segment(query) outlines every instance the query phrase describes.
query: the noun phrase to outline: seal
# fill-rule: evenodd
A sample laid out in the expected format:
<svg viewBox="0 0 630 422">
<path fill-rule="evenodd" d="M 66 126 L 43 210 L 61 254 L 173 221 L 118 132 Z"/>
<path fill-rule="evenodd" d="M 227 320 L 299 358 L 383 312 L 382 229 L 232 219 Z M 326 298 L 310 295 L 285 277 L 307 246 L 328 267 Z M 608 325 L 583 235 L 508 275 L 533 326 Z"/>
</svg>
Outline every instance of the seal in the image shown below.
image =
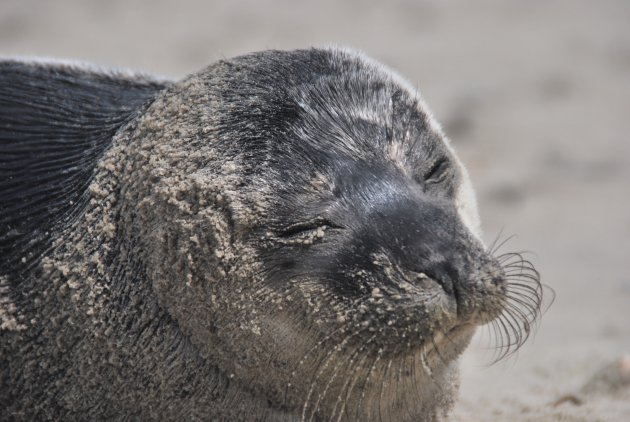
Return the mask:
<svg viewBox="0 0 630 422">
<path fill-rule="evenodd" d="M 178 83 L 125 72 L 109 72 L 63 63 L 43 63 L 6 60 L 0 62 L 0 329 L 1 419 L 44 420 L 156 419 L 165 420 L 354 420 L 431 421 L 447 415 L 457 392 L 457 359 L 479 325 L 493 323 L 502 356 L 523 344 L 539 314 L 542 292 L 537 271 L 518 254 L 499 254 L 483 245 L 474 194 L 466 171 L 416 90 L 393 72 L 365 56 L 349 50 L 332 48 L 289 51 L 265 51 L 218 62 Z"/>
</svg>

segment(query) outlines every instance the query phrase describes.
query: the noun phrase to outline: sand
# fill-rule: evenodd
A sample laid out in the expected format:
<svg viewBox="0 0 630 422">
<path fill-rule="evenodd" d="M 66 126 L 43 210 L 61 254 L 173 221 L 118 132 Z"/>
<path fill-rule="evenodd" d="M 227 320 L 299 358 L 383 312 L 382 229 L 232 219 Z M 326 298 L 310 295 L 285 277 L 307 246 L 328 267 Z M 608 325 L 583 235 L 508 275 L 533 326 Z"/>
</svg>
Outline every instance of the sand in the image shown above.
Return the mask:
<svg viewBox="0 0 630 422">
<path fill-rule="evenodd" d="M 451 418 L 457 421 L 625 421 L 630 414 L 629 357 L 630 348 L 630 118 L 630 3 L 624 0 L 580 1 L 435 1 L 401 0 L 389 2 L 328 1 L 301 3 L 281 0 L 213 2 L 197 1 L 68 1 L 4 0 L 0 5 L 0 55 L 41 56 L 76 59 L 107 66 L 126 67 L 174 77 L 183 76 L 223 57 L 269 48 L 292 48 L 333 43 L 357 47 L 396 69 L 419 88 L 467 165 L 478 192 L 483 224 L 488 243 L 503 229 L 503 236 L 517 234 L 504 249 L 527 250 L 548 285 L 556 291 L 556 299 L 544 317 L 536 335 L 513 357 L 489 367 L 488 330 L 483 330 L 462 358 L 461 398 Z"/>
</svg>

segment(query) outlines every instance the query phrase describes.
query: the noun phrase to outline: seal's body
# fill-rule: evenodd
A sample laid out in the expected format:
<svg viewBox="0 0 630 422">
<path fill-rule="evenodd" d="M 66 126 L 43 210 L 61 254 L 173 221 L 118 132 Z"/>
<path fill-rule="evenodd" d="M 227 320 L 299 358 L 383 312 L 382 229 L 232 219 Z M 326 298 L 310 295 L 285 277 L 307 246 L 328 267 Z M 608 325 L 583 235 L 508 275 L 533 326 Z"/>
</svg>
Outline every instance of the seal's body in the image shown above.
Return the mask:
<svg viewBox="0 0 630 422">
<path fill-rule="evenodd" d="M 111 74 L 59 64 L 0 62 L 0 269 L 1 367 L 0 404 L 3 419 L 320 420 L 435 420 L 450 408 L 456 391 L 456 359 L 468 343 L 476 326 L 495 320 L 508 336 L 533 320 L 540 300 L 538 279 L 526 276 L 513 283 L 515 262 L 492 256 L 481 243 L 475 200 L 465 171 L 416 92 L 394 74 L 370 60 L 350 51 L 313 49 L 289 52 L 268 51 L 219 62 L 177 84 L 123 73 Z"/>
</svg>

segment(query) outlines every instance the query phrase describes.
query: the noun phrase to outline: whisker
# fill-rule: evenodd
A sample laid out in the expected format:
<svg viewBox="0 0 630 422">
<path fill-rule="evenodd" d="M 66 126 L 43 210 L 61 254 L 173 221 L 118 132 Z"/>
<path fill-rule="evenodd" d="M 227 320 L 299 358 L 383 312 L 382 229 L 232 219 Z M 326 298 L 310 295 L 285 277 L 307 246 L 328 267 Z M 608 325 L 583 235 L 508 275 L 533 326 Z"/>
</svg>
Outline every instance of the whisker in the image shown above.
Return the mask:
<svg viewBox="0 0 630 422">
<path fill-rule="evenodd" d="M 364 363 L 368 356 L 368 353 L 365 353 L 352 372 L 346 379 L 343 384 L 339 395 L 331 414 L 331 421 L 333 420 L 337 407 L 341 402 L 344 390 L 347 388 L 345 395 L 345 399 L 343 401 L 337 421 L 340 421 L 346 407 L 346 403 L 349 398 L 355 382 L 358 378 L 358 374 L 362 368 Z M 366 342 L 356 349 L 347 366 L 351 368 L 355 358 L 360 355 L 363 350 L 367 347 L 376 336 L 374 333 Z M 352 375 L 357 374 L 356 377 Z"/>
<path fill-rule="evenodd" d="M 505 239 L 492 248 L 489 251 L 491 255 L 493 255 L 502 247 L 508 242 L 516 237 L 516 235 L 510 235 Z"/>
<path fill-rule="evenodd" d="M 315 404 L 315 408 L 309 420 L 312 420 L 315 416 L 316 413 L 319 408 L 321 401 L 325 396 L 333 382 L 336 378 L 339 373 L 339 369 L 341 365 L 354 356 L 354 351 L 345 359 L 340 359 L 333 369 L 330 378 L 322 392 L 318 394 L 318 399 Z M 365 328 L 353 332 L 353 334 L 348 336 L 343 341 L 339 346 L 341 350 L 349 340 L 354 337 L 365 331 Z"/>
<path fill-rule="evenodd" d="M 359 420 L 358 415 L 359 410 L 363 402 L 365 395 L 366 387 L 376 366 L 382 355 L 382 349 L 379 349 L 374 360 L 367 373 L 365 379 L 359 401 L 358 402 L 356 411 L 355 420 Z M 369 415 L 371 408 L 368 408 L 368 415 L 367 419 L 369 420 Z"/>
<path fill-rule="evenodd" d="M 379 420 L 382 420 L 382 407 L 384 388 L 389 371 L 392 365 L 393 360 L 393 356 L 392 358 L 390 358 L 384 372 L 383 377 L 381 383 L 379 397 L 378 409 L 379 413 Z M 393 353 L 394 356 L 396 355 L 398 347 L 396 347 Z"/>
<path fill-rule="evenodd" d="M 495 348 L 497 355 L 495 359 L 490 363 L 495 363 L 501 360 L 507 356 L 513 343 L 512 338 L 510 331 L 507 327 L 503 317 L 500 317 L 494 321 L 500 326 L 500 331 L 502 334 L 501 338 L 501 342 L 496 345 Z"/>
<path fill-rule="evenodd" d="M 350 397 L 355 385 L 359 378 L 364 363 L 367 359 L 369 355 L 370 350 L 366 350 L 357 366 L 357 370 L 355 370 L 356 375 L 352 379 L 347 389 L 345 398 L 342 404 L 337 422 L 339 422 L 344 413 L 347 409 L 346 405 Z M 360 351 L 371 344 L 371 341 L 375 338 L 376 334 L 375 334 L 361 347 Z"/>
<path fill-rule="evenodd" d="M 416 399 L 420 398 L 421 394 L 418 385 L 417 374 L 416 370 L 417 366 L 417 354 L 419 353 L 413 353 L 413 358 L 412 365 L 413 363 L 412 372 L 412 385 L 414 389 Z"/>
<path fill-rule="evenodd" d="M 527 251 L 513 251 L 496 255 L 500 247 L 492 247 L 489 252 L 499 264 L 505 277 L 505 300 L 502 313 L 490 323 L 495 340 L 494 355 L 491 363 L 495 363 L 517 352 L 533 333 L 541 314 L 545 290 L 550 290 L 552 294 L 552 300 L 555 295 L 552 289 L 541 283 L 541 277 L 531 261 L 525 258 L 525 254 L 532 254 Z M 502 242 L 500 246 L 504 245 L 512 236 Z"/>
<path fill-rule="evenodd" d="M 435 340 L 434 336 L 431 340 L 435 351 L 439 358 L 445 366 L 449 364 L 448 363 L 447 360 L 443 357 L 435 341 Z M 452 340 L 446 333 L 444 336 L 446 340 L 453 344 Z"/>
<path fill-rule="evenodd" d="M 305 422 L 306 420 L 306 415 L 310 399 L 313 393 L 316 384 L 319 377 L 321 376 L 328 365 L 332 360 L 337 352 L 341 350 L 346 340 L 351 336 L 347 336 L 342 342 L 336 345 L 329 351 L 322 362 L 318 366 L 314 377 L 310 385 L 308 393 L 303 406 L 302 416 L 301 420 Z"/>
<path fill-rule="evenodd" d="M 403 381 L 403 375 L 404 367 L 406 363 L 407 355 L 400 360 L 398 372 L 397 387 L 396 386 L 397 393 L 399 388 L 401 388 Z M 403 403 L 403 407 L 407 415 L 407 420 L 412 420 L 413 416 L 411 413 L 410 407 L 407 402 L 408 395 L 403 391 L 399 397 L 402 396 L 404 401 Z"/>
<path fill-rule="evenodd" d="M 495 245 L 496 246 L 504 231 L 504 227 L 502 227 L 499 231 L 497 235 L 491 243 L 488 248 L 487 248 L 490 254 L 490 255 L 494 255 L 494 253 L 496 253 Z"/>
</svg>

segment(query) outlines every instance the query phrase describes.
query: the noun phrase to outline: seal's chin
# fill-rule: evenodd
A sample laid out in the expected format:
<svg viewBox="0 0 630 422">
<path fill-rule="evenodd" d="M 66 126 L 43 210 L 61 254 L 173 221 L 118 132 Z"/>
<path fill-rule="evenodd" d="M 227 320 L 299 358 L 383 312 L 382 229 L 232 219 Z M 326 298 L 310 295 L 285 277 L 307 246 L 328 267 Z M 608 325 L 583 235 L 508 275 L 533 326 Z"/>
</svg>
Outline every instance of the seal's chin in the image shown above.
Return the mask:
<svg viewBox="0 0 630 422">
<path fill-rule="evenodd" d="M 424 312 L 415 315 L 432 315 L 434 319 L 433 330 L 426 332 L 427 324 L 421 318 L 416 321 L 416 325 L 424 327 L 424 335 L 417 339 L 416 345 L 406 349 L 402 349 L 403 353 L 412 354 L 418 353 L 424 360 L 427 370 L 448 364 L 457 358 L 466 348 L 475 332 L 477 327 L 491 323 L 500 318 L 506 309 L 507 300 L 505 282 L 504 277 L 491 277 L 478 278 L 478 281 L 456 281 L 452 283 L 435 277 L 429 277 L 420 272 L 421 276 L 414 282 L 414 288 L 422 290 L 414 292 L 418 296 L 416 306 Z M 431 292 L 435 297 L 440 299 L 429 313 L 425 313 L 427 308 L 426 297 L 426 292 Z"/>
<path fill-rule="evenodd" d="M 441 365 L 446 365 L 455 359 L 465 350 L 476 330 L 477 326 L 473 324 L 460 324 L 444 332 L 440 332 L 436 333 L 432 340 L 424 345 L 424 356 L 427 366 L 426 371 Z"/>
</svg>

